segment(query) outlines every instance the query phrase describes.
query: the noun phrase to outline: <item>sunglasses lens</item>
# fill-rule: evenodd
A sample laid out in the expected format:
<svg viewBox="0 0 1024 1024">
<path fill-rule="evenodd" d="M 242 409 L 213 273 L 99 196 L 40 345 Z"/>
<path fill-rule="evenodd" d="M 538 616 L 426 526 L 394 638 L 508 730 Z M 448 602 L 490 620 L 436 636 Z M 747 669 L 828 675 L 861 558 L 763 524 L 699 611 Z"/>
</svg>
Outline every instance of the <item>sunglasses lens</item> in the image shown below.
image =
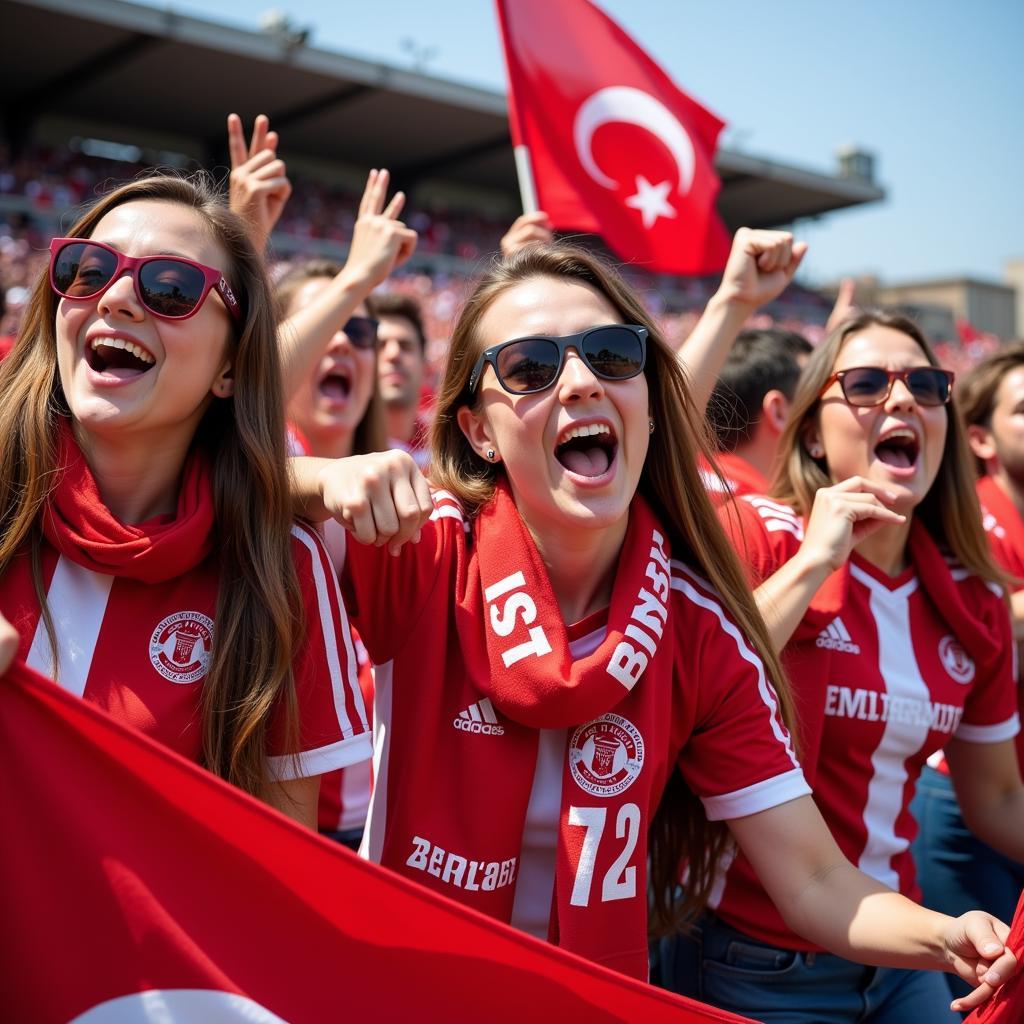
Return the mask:
<svg viewBox="0 0 1024 1024">
<path fill-rule="evenodd" d="M 874 406 L 884 401 L 889 387 L 889 373 L 881 368 L 869 367 L 846 370 L 841 379 L 842 389 L 846 399 L 853 406 Z"/>
<path fill-rule="evenodd" d="M 138 282 L 141 295 L 146 306 L 157 315 L 170 318 L 183 317 L 193 312 L 204 296 L 205 280 L 203 273 L 196 267 L 178 260 L 162 259 L 145 262 L 139 270 Z"/>
<path fill-rule="evenodd" d="M 912 370 L 908 373 L 907 378 L 908 387 L 916 401 L 921 405 L 928 406 L 939 406 L 945 404 L 949 398 L 950 383 L 948 375 L 942 370 L 932 367 L 925 367 Z"/>
<path fill-rule="evenodd" d="M 608 326 L 591 331 L 583 340 L 582 353 L 593 370 L 602 377 L 614 380 L 624 380 L 638 375 L 644 369 L 644 350 L 641 340 L 635 332 L 620 326 Z"/>
<path fill-rule="evenodd" d="M 97 294 L 108 284 L 117 268 L 117 256 L 105 249 L 84 242 L 68 244 L 61 248 L 53 260 L 53 281 L 59 293 L 72 298 L 85 298 Z"/>
<path fill-rule="evenodd" d="M 539 338 L 527 338 L 506 346 L 499 351 L 496 362 L 498 375 L 504 386 L 510 391 L 517 393 L 526 393 L 541 390 L 551 385 L 557 377 L 560 363 L 559 347 L 549 339 Z"/>
<path fill-rule="evenodd" d="M 346 321 L 343 330 L 355 347 L 362 349 L 369 349 L 376 347 L 378 323 L 374 318 L 355 316 Z"/>
</svg>

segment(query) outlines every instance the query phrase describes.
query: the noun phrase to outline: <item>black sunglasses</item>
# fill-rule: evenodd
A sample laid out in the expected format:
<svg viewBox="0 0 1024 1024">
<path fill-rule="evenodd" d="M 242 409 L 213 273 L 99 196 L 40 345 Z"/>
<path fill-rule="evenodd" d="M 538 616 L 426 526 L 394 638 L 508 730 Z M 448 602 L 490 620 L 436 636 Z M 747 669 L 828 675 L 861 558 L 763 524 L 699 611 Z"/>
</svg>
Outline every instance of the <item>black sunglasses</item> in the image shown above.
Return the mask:
<svg viewBox="0 0 1024 1024">
<path fill-rule="evenodd" d="M 489 363 L 493 368 L 500 384 L 509 393 L 519 395 L 540 392 L 553 385 L 560 375 L 568 348 L 574 348 L 589 368 L 600 378 L 617 381 L 629 379 L 641 373 L 645 367 L 647 328 L 636 325 L 603 325 L 566 337 L 533 336 L 508 341 L 483 351 L 470 375 L 468 390 L 472 395 L 480 381 L 485 365 Z"/>
<path fill-rule="evenodd" d="M 377 335 L 379 324 L 378 320 L 364 316 L 351 316 L 342 327 L 343 332 L 347 335 L 353 346 L 360 349 L 368 349 L 375 348 L 377 344 Z"/>
<path fill-rule="evenodd" d="M 821 395 L 835 382 L 839 382 L 846 402 L 852 406 L 867 407 L 878 406 L 888 400 L 894 383 L 897 379 L 902 381 L 919 406 L 936 407 L 949 403 L 954 376 L 953 372 L 936 367 L 926 366 L 903 371 L 893 371 L 878 367 L 858 367 L 841 370 L 831 375 L 822 389 Z"/>
</svg>

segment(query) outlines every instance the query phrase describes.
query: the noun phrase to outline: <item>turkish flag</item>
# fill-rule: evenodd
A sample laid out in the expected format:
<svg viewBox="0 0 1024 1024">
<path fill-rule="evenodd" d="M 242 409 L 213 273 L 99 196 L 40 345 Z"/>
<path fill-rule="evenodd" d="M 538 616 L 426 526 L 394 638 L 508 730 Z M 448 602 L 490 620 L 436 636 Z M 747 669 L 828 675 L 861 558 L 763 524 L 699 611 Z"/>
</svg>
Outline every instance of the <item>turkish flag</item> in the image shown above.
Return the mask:
<svg viewBox="0 0 1024 1024">
<path fill-rule="evenodd" d="M 514 147 L 527 149 L 540 208 L 547 212 L 556 228 L 600 234 L 621 258 L 654 271 L 681 274 L 703 274 L 723 270 L 731 240 L 714 207 L 720 184 L 712 164 L 722 121 L 680 90 L 627 34 L 588 0 L 496 0 L 509 78 L 510 125 Z"/>
<path fill-rule="evenodd" d="M 989 1001 L 970 1014 L 965 1020 L 965 1024 L 1022 1024 L 1024 1020 L 1024 983 L 1021 979 L 1021 971 L 999 989 Z M 1006 944 L 1020 962 L 1024 957 L 1024 893 L 1022 893 L 1011 927 L 1010 934 Z"/>
<path fill-rule="evenodd" d="M 37 1024 L 186 1024 L 275 1024 L 356 1019 L 522 1022 L 540 1017 L 603 1024 L 619 1021 L 744 1023 L 742 1018 L 670 995 L 556 949 L 427 891 L 308 831 L 19 664 L 0 680 L 0 810 L 5 827 L 0 853 L 3 954 L 0 958 L 0 1017 Z"/>
</svg>

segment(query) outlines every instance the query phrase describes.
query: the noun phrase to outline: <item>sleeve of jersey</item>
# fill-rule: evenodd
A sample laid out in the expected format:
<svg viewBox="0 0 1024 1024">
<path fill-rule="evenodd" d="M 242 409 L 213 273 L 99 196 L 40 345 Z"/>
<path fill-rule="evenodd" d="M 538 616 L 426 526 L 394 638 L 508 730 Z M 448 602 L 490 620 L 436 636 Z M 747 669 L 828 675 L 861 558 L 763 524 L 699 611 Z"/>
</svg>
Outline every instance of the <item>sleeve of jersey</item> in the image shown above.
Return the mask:
<svg viewBox="0 0 1024 1024">
<path fill-rule="evenodd" d="M 385 546 L 364 545 L 357 542 L 333 520 L 325 524 L 325 538 L 332 562 L 339 575 L 346 609 L 374 664 L 379 665 L 390 661 L 408 638 L 430 600 L 447 600 L 449 595 L 436 593 L 448 583 L 442 568 L 451 563 L 457 550 L 457 536 L 465 533 L 465 520 L 459 503 L 445 491 L 433 491 L 434 510 L 429 521 L 422 527 L 420 541 L 403 545 L 398 556 L 392 556 Z"/>
<path fill-rule="evenodd" d="M 800 519 L 792 509 L 772 499 L 756 496 L 750 496 L 727 502 L 718 507 L 717 512 L 721 523 L 746 573 L 751 586 L 755 588 L 774 573 L 795 554 L 803 540 L 803 527 Z"/>
<path fill-rule="evenodd" d="M 964 585 L 977 589 L 979 594 L 975 599 L 983 609 L 990 635 L 994 638 L 991 648 L 993 655 L 987 666 L 975 665 L 976 676 L 964 704 L 964 712 L 961 722 L 954 733 L 955 738 L 969 742 L 984 743 L 995 743 L 1013 739 L 1020 731 L 1017 684 L 1016 650 L 1009 613 L 1002 595 L 976 578 L 970 578 Z"/>
<path fill-rule="evenodd" d="M 782 720 L 777 695 L 761 661 L 708 583 L 684 566 L 674 561 L 672 584 L 678 643 L 685 653 L 680 678 L 685 702 L 696 703 L 692 730 L 679 756 L 678 766 L 691 790 L 700 798 L 709 820 L 728 820 L 756 813 L 811 793 L 798 762 L 790 735 Z"/>
<path fill-rule="evenodd" d="M 269 768 L 273 777 L 281 781 L 320 775 L 368 759 L 372 754 L 371 739 L 363 697 L 359 686 L 357 658 L 337 580 L 326 551 L 318 535 L 308 527 L 296 524 L 292 529 L 292 548 L 304 610 L 301 640 L 292 662 L 297 702 L 297 721 L 291 730 L 283 703 L 279 706 L 271 722 Z"/>
</svg>

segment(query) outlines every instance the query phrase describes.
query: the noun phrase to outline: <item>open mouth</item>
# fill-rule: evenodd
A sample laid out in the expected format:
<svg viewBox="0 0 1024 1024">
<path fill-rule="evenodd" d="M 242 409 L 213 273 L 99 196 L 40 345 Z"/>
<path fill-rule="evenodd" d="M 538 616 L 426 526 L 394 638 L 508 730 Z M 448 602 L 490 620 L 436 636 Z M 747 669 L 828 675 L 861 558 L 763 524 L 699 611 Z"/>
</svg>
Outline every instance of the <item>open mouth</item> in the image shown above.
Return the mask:
<svg viewBox="0 0 1024 1024">
<path fill-rule="evenodd" d="M 920 451 L 920 442 L 915 432 L 909 429 L 896 429 L 888 433 L 879 440 L 875 448 L 875 457 L 881 462 L 893 468 L 906 469 L 912 468 L 916 464 Z"/>
<path fill-rule="evenodd" d="M 138 344 L 122 338 L 109 337 L 93 338 L 86 346 L 85 357 L 90 368 L 95 372 L 124 378 L 144 374 L 156 363 L 151 353 Z"/>
<path fill-rule="evenodd" d="M 349 373 L 342 367 L 333 368 L 322 377 L 318 386 L 321 393 L 331 401 L 336 402 L 345 401 L 349 398 L 352 388 L 352 379 Z"/>
<path fill-rule="evenodd" d="M 555 457 L 562 466 L 574 474 L 585 477 L 599 477 L 608 472 L 616 455 L 618 443 L 612 428 L 603 422 L 589 425 L 574 426 L 560 433 L 555 449 Z"/>
</svg>

